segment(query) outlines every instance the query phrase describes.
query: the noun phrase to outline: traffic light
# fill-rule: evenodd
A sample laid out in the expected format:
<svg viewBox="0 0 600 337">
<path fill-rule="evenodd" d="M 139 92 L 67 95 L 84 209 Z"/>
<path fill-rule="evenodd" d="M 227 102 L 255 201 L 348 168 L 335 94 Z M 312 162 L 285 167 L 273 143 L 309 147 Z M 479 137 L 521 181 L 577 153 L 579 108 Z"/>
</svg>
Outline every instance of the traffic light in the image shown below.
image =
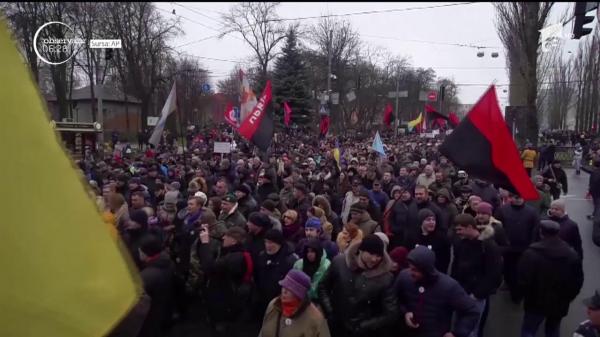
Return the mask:
<svg viewBox="0 0 600 337">
<path fill-rule="evenodd" d="M 592 32 L 592 28 L 584 28 L 583 26 L 590 23 L 594 21 L 594 16 L 589 16 L 585 14 L 594 9 L 598 6 L 597 2 L 575 2 L 574 14 L 575 18 L 573 28 L 573 39 L 579 39 L 583 36 L 590 34 Z"/>
<path fill-rule="evenodd" d="M 113 49 L 111 48 L 107 48 L 109 49 L 105 49 L 105 60 L 107 61 L 112 59 L 113 55 Z"/>
<path fill-rule="evenodd" d="M 445 87 L 446 86 L 442 85 L 440 87 L 440 92 L 439 97 L 441 102 L 443 102 L 445 98 Z"/>
</svg>

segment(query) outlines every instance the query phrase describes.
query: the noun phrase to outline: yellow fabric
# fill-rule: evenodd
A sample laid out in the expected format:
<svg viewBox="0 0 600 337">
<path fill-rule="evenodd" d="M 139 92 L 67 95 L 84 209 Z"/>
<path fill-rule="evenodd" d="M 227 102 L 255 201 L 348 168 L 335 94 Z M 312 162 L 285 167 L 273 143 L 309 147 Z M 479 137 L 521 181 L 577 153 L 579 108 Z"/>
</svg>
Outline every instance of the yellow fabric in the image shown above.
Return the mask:
<svg viewBox="0 0 600 337">
<path fill-rule="evenodd" d="M 411 130 L 422 122 L 423 119 L 422 112 L 417 118 L 409 122 L 408 125 L 409 131 Z"/>
<path fill-rule="evenodd" d="M 336 162 L 339 168 L 340 164 L 340 151 L 337 147 L 333 149 L 333 156 L 336 161 Z"/>
<path fill-rule="evenodd" d="M 2 221 L 0 225 L 0 269 L 2 273 L 0 280 L 0 336 L 21 337 L 93 337 L 106 335 L 133 306 L 141 291 L 139 276 L 133 272 L 131 260 L 111 237 L 84 185 L 83 179 L 65 153 L 49 123 L 45 106 L 25 62 L 17 50 L 4 20 L 0 20 L 0 99 L 2 106 L 0 116 L 0 152 L 4 159 L 0 165 L 2 199 Z"/>
<path fill-rule="evenodd" d="M 533 168 L 537 153 L 535 150 L 531 150 L 527 149 L 522 152 L 521 158 L 523 161 L 525 169 L 526 168 Z"/>
</svg>

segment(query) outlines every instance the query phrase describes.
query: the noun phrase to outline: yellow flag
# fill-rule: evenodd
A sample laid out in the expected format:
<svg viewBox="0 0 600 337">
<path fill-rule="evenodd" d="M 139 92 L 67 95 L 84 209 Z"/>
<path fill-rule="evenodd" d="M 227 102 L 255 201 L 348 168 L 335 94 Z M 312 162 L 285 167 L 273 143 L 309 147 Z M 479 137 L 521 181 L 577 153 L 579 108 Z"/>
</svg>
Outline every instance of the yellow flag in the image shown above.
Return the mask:
<svg viewBox="0 0 600 337">
<path fill-rule="evenodd" d="M 423 119 L 423 115 L 421 112 L 417 118 L 413 120 L 408 123 L 408 127 L 409 131 L 412 131 L 412 129 L 421 123 Z"/>
<path fill-rule="evenodd" d="M 141 290 L 139 278 L 132 270 L 130 257 L 124 257 L 118 242 L 112 239 L 95 206 L 87 193 L 82 179 L 63 150 L 55 133 L 50 126 L 45 106 L 23 58 L 19 54 L 4 21 L 0 20 L 0 153 L 2 157 L 0 164 L 0 210 L 0 336 L 13 337 L 87 337 L 104 335 L 112 329 L 136 302 Z"/>
</svg>

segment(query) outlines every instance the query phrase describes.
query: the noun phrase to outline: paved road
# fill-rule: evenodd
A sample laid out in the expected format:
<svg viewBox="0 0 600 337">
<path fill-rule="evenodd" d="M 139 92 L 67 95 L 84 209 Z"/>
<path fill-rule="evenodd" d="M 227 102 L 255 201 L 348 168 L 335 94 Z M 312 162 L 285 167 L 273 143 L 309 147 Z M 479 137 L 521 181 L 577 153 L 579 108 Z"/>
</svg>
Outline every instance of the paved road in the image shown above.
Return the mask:
<svg viewBox="0 0 600 337">
<path fill-rule="evenodd" d="M 585 279 L 583 287 L 577 299 L 571 304 L 568 316 L 563 319 L 561 329 L 561 337 L 570 337 L 580 322 L 586 319 L 585 309 L 581 302 L 583 298 L 590 296 L 596 289 L 600 289 L 600 248 L 594 245 L 591 238 L 592 228 L 592 222 L 586 219 L 586 215 L 592 212 L 592 201 L 585 199 L 589 175 L 583 172 L 577 177 L 574 170 L 566 170 L 569 181 L 569 194 L 565 197 L 567 202 L 567 211 L 571 219 L 578 223 L 581 235 L 584 254 L 583 266 Z M 507 292 L 500 291 L 492 300 L 490 313 L 486 328 L 486 337 L 504 337 L 509 336 L 516 337 L 520 336 L 520 327 L 523 313 L 522 306 L 513 304 L 510 300 Z M 536 336 L 544 336 L 542 328 Z"/>
</svg>

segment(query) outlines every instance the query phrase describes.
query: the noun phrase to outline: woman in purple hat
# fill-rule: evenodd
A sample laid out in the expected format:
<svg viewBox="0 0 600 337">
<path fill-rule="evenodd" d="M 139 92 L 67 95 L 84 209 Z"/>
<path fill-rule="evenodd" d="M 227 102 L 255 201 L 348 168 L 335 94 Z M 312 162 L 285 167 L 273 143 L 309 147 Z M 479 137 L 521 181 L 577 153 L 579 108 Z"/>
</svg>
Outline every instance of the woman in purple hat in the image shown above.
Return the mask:
<svg viewBox="0 0 600 337">
<path fill-rule="evenodd" d="M 300 270 L 292 269 L 287 274 L 284 279 L 279 282 L 281 286 L 281 295 L 272 300 L 267 307 L 259 337 L 283 337 L 294 336 L 317 337 L 329 337 L 330 334 L 327 322 L 323 315 L 311 301 L 308 295 L 311 285 L 311 281 L 310 277 Z"/>
</svg>

